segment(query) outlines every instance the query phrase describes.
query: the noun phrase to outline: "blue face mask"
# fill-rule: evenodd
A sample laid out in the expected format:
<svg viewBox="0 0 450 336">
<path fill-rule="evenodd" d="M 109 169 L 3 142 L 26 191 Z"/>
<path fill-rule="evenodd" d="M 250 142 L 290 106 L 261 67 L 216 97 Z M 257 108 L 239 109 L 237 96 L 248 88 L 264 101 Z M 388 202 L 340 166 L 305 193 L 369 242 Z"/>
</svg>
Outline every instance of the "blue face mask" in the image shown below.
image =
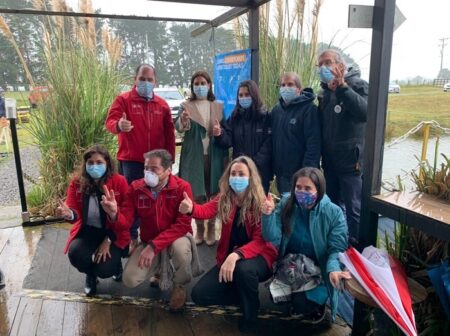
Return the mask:
<svg viewBox="0 0 450 336">
<path fill-rule="evenodd" d="M 242 108 L 247 109 L 252 106 L 252 98 L 250 97 L 242 97 L 244 98 L 239 98 L 239 104 Z"/>
<path fill-rule="evenodd" d="M 193 90 L 195 95 L 198 97 L 196 98 L 206 98 L 208 94 L 209 89 L 208 86 L 204 85 L 197 85 L 199 86 L 194 86 Z"/>
<path fill-rule="evenodd" d="M 285 86 L 287 87 L 281 87 L 279 91 L 280 93 L 280 95 L 285 102 L 288 103 L 290 102 L 297 97 L 297 87 L 289 87 Z"/>
<path fill-rule="evenodd" d="M 94 179 L 98 179 L 102 177 L 105 174 L 106 170 L 106 164 L 86 164 L 86 172 Z"/>
<path fill-rule="evenodd" d="M 154 83 L 153 83 L 146 81 L 139 81 L 137 85 L 137 91 L 139 96 L 146 98 L 151 98 L 153 95 Z"/>
<path fill-rule="evenodd" d="M 233 191 L 237 193 L 240 193 L 244 192 L 247 188 L 249 184 L 249 178 L 244 176 L 230 176 L 229 179 L 229 184 Z"/>
<path fill-rule="evenodd" d="M 327 84 L 334 79 L 334 76 L 331 71 L 329 67 L 325 66 L 321 66 L 319 70 L 320 81 Z"/>
<path fill-rule="evenodd" d="M 305 191 L 295 191 L 295 195 L 297 202 L 300 207 L 304 209 L 308 209 L 312 207 L 315 203 L 317 200 L 317 193 L 312 193 Z"/>
</svg>

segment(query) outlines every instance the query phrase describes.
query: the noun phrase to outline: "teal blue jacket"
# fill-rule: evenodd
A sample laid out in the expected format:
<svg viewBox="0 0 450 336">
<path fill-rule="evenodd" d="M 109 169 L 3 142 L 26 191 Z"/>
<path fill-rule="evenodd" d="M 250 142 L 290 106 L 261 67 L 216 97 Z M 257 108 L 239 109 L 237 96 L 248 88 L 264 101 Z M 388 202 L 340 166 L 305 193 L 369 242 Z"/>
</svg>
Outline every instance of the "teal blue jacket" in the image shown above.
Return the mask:
<svg viewBox="0 0 450 336">
<path fill-rule="evenodd" d="M 317 259 L 322 272 L 322 276 L 328 289 L 332 311 L 332 318 L 335 319 L 338 302 L 338 293 L 331 284 L 329 280 L 329 273 L 335 271 L 341 271 L 340 263 L 338 259 L 338 253 L 346 250 L 348 245 L 347 240 L 348 232 L 345 218 L 341 208 L 331 202 L 328 196 L 324 195 L 322 199 L 310 212 L 310 228 L 312 241 Z M 282 211 L 288 199 L 289 195 L 287 195 L 282 198 L 275 211 L 269 216 L 263 214 L 262 223 L 262 233 L 265 240 L 271 243 L 278 248 L 280 256 L 284 256 L 289 239 L 288 235 L 283 237 L 281 218 Z M 291 228 L 295 228 L 294 224 L 301 219 L 299 207 L 296 204 L 291 220 Z M 307 291 L 306 293 L 307 298 L 310 299 Z"/>
</svg>

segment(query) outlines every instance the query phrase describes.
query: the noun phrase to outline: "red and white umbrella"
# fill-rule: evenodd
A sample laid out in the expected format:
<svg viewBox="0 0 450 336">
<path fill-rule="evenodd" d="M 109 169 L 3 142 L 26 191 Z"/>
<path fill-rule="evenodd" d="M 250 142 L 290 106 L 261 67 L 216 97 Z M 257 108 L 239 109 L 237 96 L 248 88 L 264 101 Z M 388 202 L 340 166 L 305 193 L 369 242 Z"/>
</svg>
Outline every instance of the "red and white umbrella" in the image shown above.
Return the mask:
<svg viewBox="0 0 450 336">
<path fill-rule="evenodd" d="M 342 263 L 346 266 L 352 275 L 368 293 L 378 305 L 397 325 L 406 335 L 416 336 L 417 332 L 412 307 L 412 302 L 408 286 L 406 275 L 400 263 L 389 255 L 386 251 L 370 246 L 365 248 L 361 254 L 351 246 L 345 253 L 340 253 L 339 258 Z"/>
</svg>

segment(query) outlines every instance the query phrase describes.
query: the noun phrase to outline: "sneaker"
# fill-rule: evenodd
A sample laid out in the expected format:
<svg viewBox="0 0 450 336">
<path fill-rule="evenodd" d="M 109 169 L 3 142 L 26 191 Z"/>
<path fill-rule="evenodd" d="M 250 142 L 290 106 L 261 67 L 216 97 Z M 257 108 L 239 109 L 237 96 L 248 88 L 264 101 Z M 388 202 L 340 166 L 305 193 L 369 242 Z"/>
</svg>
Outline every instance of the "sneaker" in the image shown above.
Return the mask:
<svg viewBox="0 0 450 336">
<path fill-rule="evenodd" d="M 98 282 L 97 277 L 90 275 L 86 275 L 85 286 L 84 290 L 86 295 L 89 296 L 95 296 L 96 294 L 97 284 Z"/>
<path fill-rule="evenodd" d="M 299 320 L 303 323 L 317 325 L 315 324 L 320 324 L 331 321 L 331 318 L 329 310 L 324 306 L 323 310 L 319 312 L 319 311 L 308 314 L 307 315 L 299 314 L 292 313 L 291 316 L 294 317 L 299 318 Z"/>
<path fill-rule="evenodd" d="M 186 291 L 184 287 L 179 285 L 175 285 L 172 291 L 171 297 L 170 300 L 169 307 L 171 311 L 175 312 L 179 311 L 183 309 L 186 301 Z"/>
</svg>

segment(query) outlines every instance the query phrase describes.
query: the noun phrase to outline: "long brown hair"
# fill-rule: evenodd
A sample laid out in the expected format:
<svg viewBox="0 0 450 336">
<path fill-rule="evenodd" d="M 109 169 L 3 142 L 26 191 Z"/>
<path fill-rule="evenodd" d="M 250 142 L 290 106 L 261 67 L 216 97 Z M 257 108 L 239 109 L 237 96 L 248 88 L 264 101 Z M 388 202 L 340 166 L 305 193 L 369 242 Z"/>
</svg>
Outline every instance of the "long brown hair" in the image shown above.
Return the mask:
<svg viewBox="0 0 450 336">
<path fill-rule="evenodd" d="M 263 116 L 268 112 L 262 101 L 258 86 L 253 80 L 245 80 L 240 83 L 237 92 L 236 100 L 236 104 L 231 116 L 231 118 L 236 118 L 238 114 L 242 111 L 242 109 L 239 104 L 239 88 L 243 87 L 247 88 L 251 98 L 252 98 L 252 103 L 250 111 L 252 119 L 255 120 Z"/>
<path fill-rule="evenodd" d="M 218 216 L 222 223 L 227 223 L 231 210 L 237 199 L 237 194 L 230 188 L 229 181 L 232 166 L 237 163 L 243 163 L 248 167 L 250 176 L 249 177 L 249 185 L 244 192 L 244 200 L 241 205 L 240 218 L 240 223 L 245 223 L 245 219 L 251 219 L 252 224 L 257 223 L 261 220 L 260 205 L 264 201 L 265 196 L 258 170 L 252 159 L 246 156 L 239 156 L 232 161 L 227 167 L 219 181 L 219 189 L 220 197 L 218 205 Z"/>
<path fill-rule="evenodd" d="M 200 71 L 195 72 L 191 78 L 191 94 L 190 101 L 197 100 L 197 97 L 194 92 L 194 82 L 197 77 L 201 77 L 205 78 L 208 84 L 210 84 L 210 85 L 207 96 L 207 100 L 212 101 L 216 100 L 215 99 L 215 95 L 213 94 L 212 87 L 212 81 L 210 75 L 205 71 L 202 70 Z"/>
<path fill-rule="evenodd" d="M 282 211 L 281 218 L 282 219 L 283 233 L 287 235 L 291 235 L 291 227 L 290 223 L 296 202 L 295 192 L 297 180 L 301 177 L 306 177 L 310 179 L 316 187 L 317 191 L 317 200 L 314 206 L 317 206 L 320 202 L 324 195 L 326 191 L 326 184 L 325 179 L 323 173 L 319 169 L 311 167 L 306 167 L 299 170 L 293 175 L 292 179 L 290 195 Z"/>
<path fill-rule="evenodd" d="M 95 194 L 99 190 L 101 191 L 103 186 L 106 182 L 115 172 L 115 166 L 113 161 L 108 151 L 103 145 L 95 144 L 86 150 L 83 155 L 83 160 L 75 174 L 79 181 L 82 192 L 88 194 Z M 87 160 L 95 154 L 99 154 L 103 157 L 106 162 L 106 171 L 104 175 L 96 182 L 86 171 L 86 164 Z"/>
</svg>

